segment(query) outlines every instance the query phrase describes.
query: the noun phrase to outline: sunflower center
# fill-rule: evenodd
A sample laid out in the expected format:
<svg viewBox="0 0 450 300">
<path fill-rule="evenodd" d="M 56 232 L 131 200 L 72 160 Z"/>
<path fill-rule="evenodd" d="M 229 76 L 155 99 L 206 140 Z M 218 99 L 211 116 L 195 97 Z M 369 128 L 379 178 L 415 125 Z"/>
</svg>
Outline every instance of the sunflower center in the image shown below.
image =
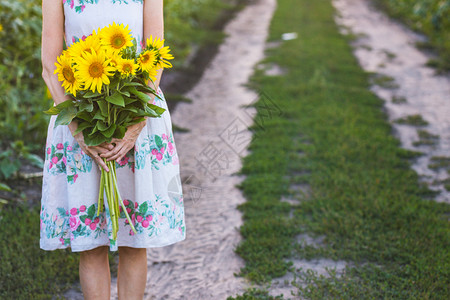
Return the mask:
<svg viewBox="0 0 450 300">
<path fill-rule="evenodd" d="M 150 58 L 148 54 L 144 54 L 142 57 L 141 61 L 143 62 L 141 63 L 145 63 L 144 64 L 148 62 Z"/>
<path fill-rule="evenodd" d="M 125 72 L 130 73 L 132 72 L 132 66 L 129 64 L 124 64 L 123 69 Z"/>
<path fill-rule="evenodd" d="M 122 48 L 125 44 L 125 38 L 120 34 L 116 34 L 111 37 L 111 44 L 114 48 L 118 49 Z"/>
<path fill-rule="evenodd" d="M 73 71 L 68 67 L 64 67 L 62 73 L 66 81 L 70 83 L 74 83 L 75 79 Z"/>
<path fill-rule="evenodd" d="M 97 78 L 102 77 L 103 73 L 103 65 L 98 62 L 93 62 L 89 67 L 89 73 L 91 77 Z"/>
</svg>

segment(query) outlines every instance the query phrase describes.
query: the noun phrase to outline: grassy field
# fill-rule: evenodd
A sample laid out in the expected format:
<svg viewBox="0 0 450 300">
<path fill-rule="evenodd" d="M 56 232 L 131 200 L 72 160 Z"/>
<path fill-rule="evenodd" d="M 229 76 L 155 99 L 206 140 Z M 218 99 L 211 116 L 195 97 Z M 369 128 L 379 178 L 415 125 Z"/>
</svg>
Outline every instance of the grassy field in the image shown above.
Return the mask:
<svg viewBox="0 0 450 300">
<path fill-rule="evenodd" d="M 249 85 L 257 91 L 264 91 L 280 109 L 280 114 L 273 110 L 270 116 L 267 109 L 272 103 L 262 96 L 256 105 L 258 113 L 254 120 L 264 120 L 264 126 L 252 126 L 255 134 L 250 146 L 251 154 L 244 159 L 241 173 L 247 175 L 240 187 L 248 200 L 238 208 L 243 212 L 244 224 L 240 229 L 243 240 L 235 250 L 247 263 L 239 274 L 261 285 L 290 271 L 295 273 L 298 296 L 310 299 L 444 299 L 450 294 L 450 228 L 448 222 L 449 206 L 431 201 L 433 193 L 419 182 L 417 174 L 410 169 L 411 161 L 421 154 L 401 149 L 399 142 L 392 134 L 392 128 L 383 109 L 383 101 L 369 91 L 369 75 L 360 68 L 349 45 L 349 38 L 340 35 L 333 19 L 334 11 L 329 0 L 279 0 L 277 9 L 271 24 L 269 41 L 278 42 L 284 32 L 298 32 L 298 39 L 281 42 L 280 46 L 268 50 L 265 63 L 278 65 L 287 72 L 279 76 L 267 76 L 256 70 Z M 293 270 L 288 261 L 295 259 L 328 258 L 347 261 L 349 265 L 341 277 L 331 272 L 328 278 L 303 270 Z M 299 233 L 306 233 L 313 237 L 324 237 L 317 247 L 294 241 Z M 246 294 L 228 299 L 274 299 L 263 291 L 250 290 Z M 300 204 L 292 206 L 279 200 L 283 196 L 301 199 Z M 297 188 L 299 184 L 309 185 L 311 191 L 309 196 L 301 195 Z"/>
</svg>

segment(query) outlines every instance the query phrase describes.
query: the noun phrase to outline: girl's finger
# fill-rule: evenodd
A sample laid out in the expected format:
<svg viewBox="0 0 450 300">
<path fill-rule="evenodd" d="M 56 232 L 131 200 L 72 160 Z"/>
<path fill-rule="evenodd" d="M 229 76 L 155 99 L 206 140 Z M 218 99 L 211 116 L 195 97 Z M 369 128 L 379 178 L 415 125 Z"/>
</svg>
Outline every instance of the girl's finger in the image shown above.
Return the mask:
<svg viewBox="0 0 450 300">
<path fill-rule="evenodd" d="M 115 155 L 109 158 L 108 160 L 116 160 L 117 162 L 121 160 L 122 160 L 122 159 L 126 154 L 128 152 L 127 147 L 123 147 L 120 152 Z"/>
<path fill-rule="evenodd" d="M 109 172 L 109 169 L 104 161 L 97 155 L 95 159 L 97 164 L 101 166 L 106 172 Z"/>
<path fill-rule="evenodd" d="M 123 144 L 117 144 L 113 149 L 108 151 L 105 153 L 100 154 L 100 157 L 104 158 L 108 158 L 107 159 L 114 155 L 118 153 L 123 146 Z"/>
</svg>

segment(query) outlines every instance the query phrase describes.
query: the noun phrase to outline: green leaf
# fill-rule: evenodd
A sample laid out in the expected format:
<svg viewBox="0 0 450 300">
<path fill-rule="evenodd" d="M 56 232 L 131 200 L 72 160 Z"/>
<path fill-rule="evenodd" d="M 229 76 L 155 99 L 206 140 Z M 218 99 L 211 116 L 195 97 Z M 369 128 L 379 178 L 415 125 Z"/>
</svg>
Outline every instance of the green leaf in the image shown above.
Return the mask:
<svg viewBox="0 0 450 300">
<path fill-rule="evenodd" d="M 143 86 L 143 84 L 138 82 L 128 82 L 124 83 L 124 86 Z"/>
<path fill-rule="evenodd" d="M 100 99 L 102 100 L 97 101 L 97 103 L 100 109 L 103 116 L 107 117 L 109 112 L 108 111 L 108 104 L 104 99 Z"/>
<path fill-rule="evenodd" d="M 80 221 L 84 224 L 86 219 L 88 216 L 87 215 L 83 215 L 81 216 L 80 217 Z"/>
<path fill-rule="evenodd" d="M 139 207 L 139 211 L 141 215 L 145 215 L 146 211 L 147 213 L 148 208 L 148 204 L 147 202 L 143 202 Z"/>
<path fill-rule="evenodd" d="M 166 111 L 167 110 L 163 108 L 153 104 L 148 103 L 147 106 L 148 107 L 153 110 L 159 115 L 160 115 Z"/>
<path fill-rule="evenodd" d="M 123 96 L 130 97 L 130 93 L 128 91 L 124 90 L 122 91 L 123 90 L 118 90 L 120 94 L 121 93 Z"/>
<path fill-rule="evenodd" d="M 149 96 L 146 94 L 137 90 L 137 89 L 133 87 L 129 89 L 130 92 L 135 95 L 142 101 L 146 103 L 147 103 L 152 100 L 151 99 L 150 96 Z"/>
<path fill-rule="evenodd" d="M 75 107 L 71 106 L 62 110 L 58 115 L 55 122 L 55 127 L 59 125 L 66 125 L 70 124 L 70 123 L 77 114 L 77 111 Z"/>
<path fill-rule="evenodd" d="M 92 98 L 97 97 L 103 95 L 97 92 L 88 91 L 82 96 L 85 98 Z"/>
<path fill-rule="evenodd" d="M 138 101 L 138 99 L 129 97 L 124 97 L 125 102 L 125 106 L 126 106 L 137 101 Z"/>
<path fill-rule="evenodd" d="M 111 140 L 107 138 L 104 135 L 99 132 L 94 133 L 96 134 L 91 135 L 87 134 L 88 133 L 83 132 L 84 139 L 87 146 L 96 146 L 101 144 L 104 142 L 108 142 Z"/>
<path fill-rule="evenodd" d="M 109 96 L 108 95 L 105 99 L 109 102 L 113 104 L 118 105 L 124 107 L 125 105 L 124 99 L 122 95 L 120 93 L 116 92 L 113 95 Z"/>
<path fill-rule="evenodd" d="M 10 187 L 9 186 L 5 184 L 0 182 L 0 191 L 5 191 L 10 192 L 12 191 Z"/>
<path fill-rule="evenodd" d="M 113 124 L 106 130 L 100 132 L 106 137 L 111 138 L 114 133 L 116 129 L 116 124 Z"/>
<path fill-rule="evenodd" d="M 90 215 L 92 221 L 93 218 L 92 218 L 96 212 L 95 205 L 93 204 L 88 208 L 87 213 L 89 217 Z"/>
<path fill-rule="evenodd" d="M 99 131 L 104 131 L 108 129 L 109 127 L 106 123 L 101 120 L 98 120 L 96 124 L 97 127 Z"/>
<path fill-rule="evenodd" d="M 42 159 L 42 158 L 35 154 L 27 153 L 25 155 L 24 153 L 24 158 L 30 162 L 33 165 L 40 168 L 43 168 L 44 162 Z"/>
<path fill-rule="evenodd" d="M 46 111 L 44 111 L 44 113 L 52 115 L 56 115 L 60 113 L 63 109 L 70 107 L 73 107 L 74 105 L 73 101 L 70 99 L 67 100 L 57 105 L 52 107 Z"/>
<path fill-rule="evenodd" d="M 161 137 L 159 135 L 155 135 L 155 141 L 158 148 L 160 148 L 164 145 L 163 144 Z"/>
<path fill-rule="evenodd" d="M 94 116 L 91 118 L 94 120 L 103 120 L 103 121 L 107 118 L 102 114 L 101 110 L 98 110 Z"/>
<path fill-rule="evenodd" d="M 92 112 L 94 107 L 92 102 L 90 101 L 81 101 L 81 103 L 79 105 L 79 111 L 83 111 Z"/>
<path fill-rule="evenodd" d="M 75 135 L 90 127 L 94 127 L 91 123 L 87 122 L 79 122 L 78 125 L 77 129 L 74 133 L 74 135 Z"/>
<path fill-rule="evenodd" d="M 124 136 L 127 129 L 125 126 L 117 126 L 117 127 L 114 133 L 114 137 L 120 139 L 122 139 Z"/>
<path fill-rule="evenodd" d="M 76 117 L 80 119 L 90 123 L 92 121 L 93 117 L 93 115 L 92 114 L 87 112 L 88 111 L 83 111 L 78 113 L 77 113 Z"/>
</svg>

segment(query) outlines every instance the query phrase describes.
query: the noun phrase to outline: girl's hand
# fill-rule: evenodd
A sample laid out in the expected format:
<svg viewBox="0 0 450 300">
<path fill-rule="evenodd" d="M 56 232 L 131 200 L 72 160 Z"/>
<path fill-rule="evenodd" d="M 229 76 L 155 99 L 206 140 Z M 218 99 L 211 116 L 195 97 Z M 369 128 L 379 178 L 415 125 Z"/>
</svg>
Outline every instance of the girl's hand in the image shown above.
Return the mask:
<svg viewBox="0 0 450 300">
<path fill-rule="evenodd" d="M 116 162 L 121 161 L 126 154 L 135 146 L 135 143 L 140 133 L 146 124 L 146 122 L 144 121 L 139 123 L 132 125 L 128 127 L 123 139 L 112 139 L 111 144 L 106 144 L 108 145 L 115 144 L 112 149 L 106 152 L 101 153 L 100 156 L 102 158 L 106 158 L 107 161 L 116 160 Z"/>
<path fill-rule="evenodd" d="M 113 149 L 115 147 L 114 146 L 110 144 L 104 143 L 98 146 L 87 146 L 85 143 L 84 138 L 82 133 L 80 132 L 74 136 L 74 138 L 78 143 L 83 152 L 85 153 L 93 159 L 97 164 L 98 165 L 106 171 L 109 172 L 109 169 L 106 164 L 100 156 L 100 154 L 105 153 Z M 78 126 L 76 122 L 71 122 L 73 123 L 69 124 L 69 129 L 71 130 L 72 134 L 76 129 Z"/>
</svg>

